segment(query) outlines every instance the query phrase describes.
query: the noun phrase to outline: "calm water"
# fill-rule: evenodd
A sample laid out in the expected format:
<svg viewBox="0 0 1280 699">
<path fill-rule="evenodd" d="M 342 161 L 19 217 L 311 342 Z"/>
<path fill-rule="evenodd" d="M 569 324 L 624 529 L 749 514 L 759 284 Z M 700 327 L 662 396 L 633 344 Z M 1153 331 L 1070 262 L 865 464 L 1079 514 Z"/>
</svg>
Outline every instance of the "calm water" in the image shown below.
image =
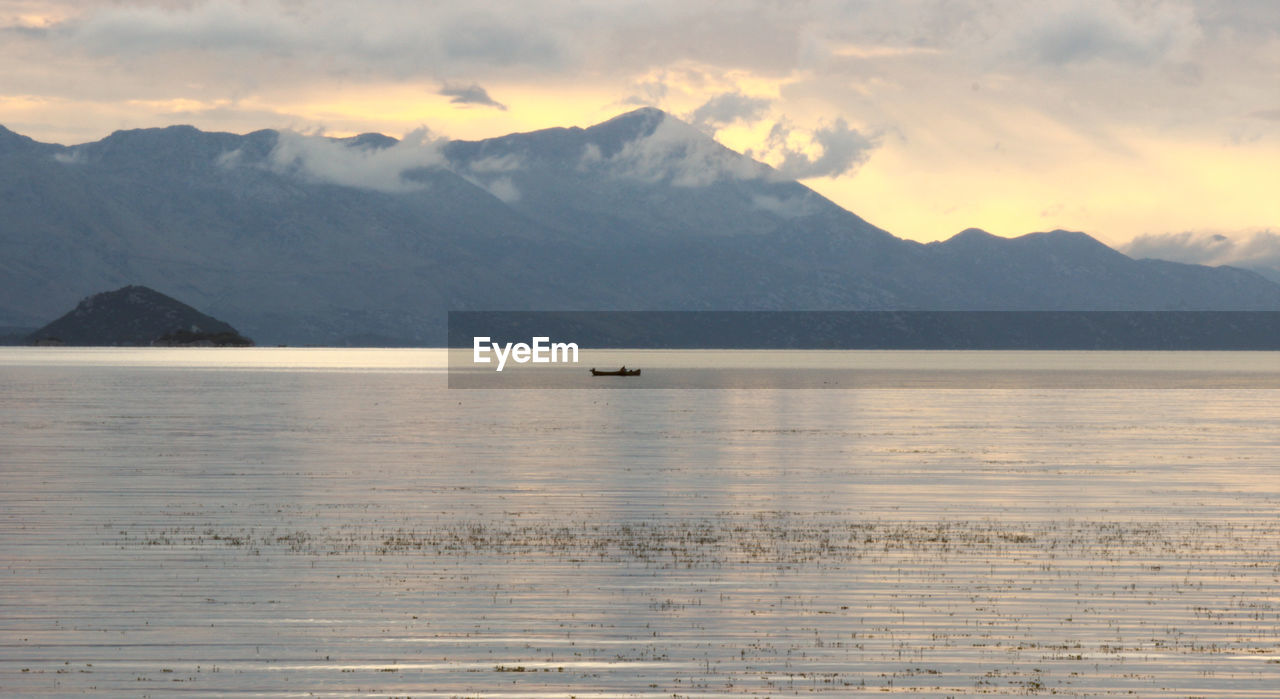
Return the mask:
<svg viewBox="0 0 1280 699">
<path fill-rule="evenodd" d="M 332 696 L 639 697 L 892 693 L 920 696 L 1051 693 L 1080 696 L 1280 696 L 1280 488 L 1275 421 L 1280 412 L 1280 358 L 1268 354 L 844 353 L 872 366 L 984 372 L 1014 365 L 1041 371 L 1105 371 L 1122 388 L 1066 389 L 1045 381 L 1014 388 L 638 390 L 449 390 L 443 352 L 427 350 L 5 350 L 0 360 L 0 694 Z M 1186 376 L 1193 388 L 1140 388 L 1149 371 Z M 690 370 L 697 354 L 642 364 Z M 1261 377 L 1251 390 L 1223 372 Z"/>
</svg>

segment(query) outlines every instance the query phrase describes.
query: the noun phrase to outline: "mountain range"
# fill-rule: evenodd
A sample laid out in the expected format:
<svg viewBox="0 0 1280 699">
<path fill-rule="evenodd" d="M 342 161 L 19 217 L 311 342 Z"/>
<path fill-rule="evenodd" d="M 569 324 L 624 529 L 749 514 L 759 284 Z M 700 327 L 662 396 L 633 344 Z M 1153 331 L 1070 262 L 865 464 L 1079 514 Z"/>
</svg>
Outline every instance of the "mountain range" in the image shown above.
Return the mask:
<svg viewBox="0 0 1280 699">
<path fill-rule="evenodd" d="M 0 127 L 0 326 L 38 327 L 91 293 L 134 283 L 158 289 L 228 321 L 263 343 L 362 345 L 443 344 L 448 310 L 1280 310 L 1280 285 L 1247 270 L 1132 259 L 1079 232 L 1055 231 L 1005 239 L 971 228 L 943 242 L 926 244 L 900 239 L 660 110 L 645 108 L 588 128 L 557 128 L 478 141 L 399 140 L 372 133 L 342 140 L 265 130 L 242 135 L 204 132 L 188 126 L 118 131 L 97 142 L 71 146 L 41 143 Z"/>
</svg>

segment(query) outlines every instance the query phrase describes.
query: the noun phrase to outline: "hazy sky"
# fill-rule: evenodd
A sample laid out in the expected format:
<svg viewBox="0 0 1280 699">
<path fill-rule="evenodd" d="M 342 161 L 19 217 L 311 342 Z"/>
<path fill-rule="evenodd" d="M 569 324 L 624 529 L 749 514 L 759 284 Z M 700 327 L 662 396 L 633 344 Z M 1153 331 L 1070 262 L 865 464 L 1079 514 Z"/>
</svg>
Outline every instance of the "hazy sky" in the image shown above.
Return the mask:
<svg viewBox="0 0 1280 699">
<path fill-rule="evenodd" d="M 1005 236 L 1058 228 L 1086 231 L 1107 242 L 1203 240 L 1205 235 L 1253 236 L 1280 227 L 1280 3 L 1270 0 L 1226 2 L 1165 0 L 960 0 L 853 2 L 700 2 L 696 0 L 559 0 L 454 2 L 262 0 L 246 2 L 0 0 L 0 124 L 40 140 L 71 143 L 95 140 L 116 129 L 189 123 L 204 129 L 245 132 L 261 128 L 321 129 L 336 136 L 375 130 L 399 136 L 424 126 L 440 137 L 477 138 L 559 125 L 590 125 L 640 105 L 658 106 L 714 134 L 721 142 L 779 167 L 859 215 L 899 236 L 933 241 L 974 225 Z"/>
</svg>

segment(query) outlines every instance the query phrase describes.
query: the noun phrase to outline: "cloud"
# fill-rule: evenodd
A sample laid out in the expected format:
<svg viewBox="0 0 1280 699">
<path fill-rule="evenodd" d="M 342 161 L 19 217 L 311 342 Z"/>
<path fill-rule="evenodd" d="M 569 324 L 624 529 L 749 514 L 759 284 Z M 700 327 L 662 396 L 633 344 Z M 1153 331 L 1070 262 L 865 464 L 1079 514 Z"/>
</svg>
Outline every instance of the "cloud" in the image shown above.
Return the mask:
<svg viewBox="0 0 1280 699">
<path fill-rule="evenodd" d="M 303 23 L 296 22 L 274 8 L 254 9 L 242 4 L 205 2 L 179 7 L 152 6 L 125 3 L 112 7 L 89 8 L 86 12 L 49 26 L 50 37 L 71 40 L 89 52 L 101 55 L 140 55 L 178 51 L 220 51 L 235 49 L 296 45 L 307 40 Z"/>
<path fill-rule="evenodd" d="M 876 59 L 897 58 L 924 55 L 937 55 L 941 53 L 940 49 L 933 47 L 872 45 L 844 45 L 832 47 L 828 50 L 832 56 L 854 58 L 871 60 Z"/>
<path fill-rule="evenodd" d="M 520 191 L 510 177 L 500 177 L 483 185 L 489 192 L 502 201 L 509 204 L 518 201 L 521 196 Z"/>
<path fill-rule="evenodd" d="M 512 153 L 496 156 L 488 156 L 471 161 L 465 164 L 466 169 L 473 173 L 480 174 L 507 173 L 519 170 L 524 167 L 524 161 L 519 155 Z"/>
<path fill-rule="evenodd" d="M 1113 0 L 1071 0 L 1047 5 L 1040 3 L 1028 5 L 1028 14 L 1016 29 L 1014 53 L 1042 63 L 1058 66 L 1099 60 L 1126 63 L 1148 64 L 1168 60 L 1181 60 L 1201 37 L 1194 10 L 1182 4 L 1156 2 L 1142 8 L 1126 9 Z"/>
<path fill-rule="evenodd" d="M 225 78 L 248 65 L 255 69 L 241 79 L 256 82 L 352 75 L 405 79 L 497 67 L 524 69 L 554 69 L 568 59 L 572 48 L 565 26 L 535 21 L 535 11 L 486 3 L 475 6 L 390 0 L 360 5 L 299 0 L 268 0 L 261 2 L 189 2 L 165 4 L 125 2 L 82 7 L 63 20 L 42 28 L 43 36 L 64 49 L 97 57 L 147 63 L 159 74 L 197 71 Z"/>
<path fill-rule="evenodd" d="M 748 152 L 752 156 L 764 159 L 772 164 L 783 176 L 793 179 L 803 179 L 823 177 L 838 177 L 855 169 L 867 160 L 871 152 L 880 144 L 877 136 L 868 136 L 849 126 L 844 119 L 838 117 L 832 125 L 816 128 L 806 137 L 788 124 L 785 120 L 777 122 L 770 131 L 766 150 L 760 153 Z"/>
<path fill-rule="evenodd" d="M 1170 261 L 1214 266 L 1225 265 L 1254 268 L 1268 268 L 1280 270 L 1280 234 L 1269 230 L 1263 230 L 1229 236 L 1217 233 L 1188 232 L 1141 235 L 1117 249 L 1131 257 L 1161 259 Z"/>
<path fill-rule="evenodd" d="M 798 196 L 793 196 L 785 199 L 771 195 L 763 194 L 752 195 L 752 205 L 756 208 L 766 211 L 782 218 L 797 218 L 813 213 L 814 209 L 808 197 Z"/>
<path fill-rule="evenodd" d="M 642 80 L 634 86 L 635 92 L 621 101 L 622 105 L 637 106 L 654 106 L 662 104 L 670 92 L 669 86 L 661 80 L 657 79 Z"/>
<path fill-rule="evenodd" d="M 459 86 L 446 84 L 438 92 L 438 94 L 450 97 L 450 103 L 462 105 L 477 105 L 491 107 L 504 111 L 508 110 L 507 106 L 492 99 L 484 88 L 474 83 L 468 86 Z"/>
<path fill-rule="evenodd" d="M 403 192 L 421 188 L 423 184 L 405 178 L 404 173 L 418 169 L 445 166 L 446 161 L 442 151 L 442 141 L 433 138 L 422 128 L 387 148 L 365 148 L 354 141 L 339 141 L 322 136 L 283 131 L 269 157 L 268 166 L 280 172 L 292 172 L 316 180 L 339 185 L 390 192 Z M 236 160 L 232 155 L 224 161 L 233 164 Z"/>
<path fill-rule="evenodd" d="M 191 123 L 195 121 L 208 125 L 247 123 L 255 124 L 262 128 L 268 128 L 280 125 L 296 125 L 306 121 L 301 116 L 276 110 L 241 106 L 231 103 L 206 105 L 198 103 L 184 108 L 167 108 L 160 104 L 156 104 L 156 113 L 163 118 L 179 123 Z"/>
<path fill-rule="evenodd" d="M 512 203 L 521 199 L 521 192 L 510 174 L 524 169 L 523 157 L 513 153 L 499 156 L 487 156 L 475 160 L 450 163 L 451 169 L 472 183 L 483 188 L 496 197 L 506 203 Z"/>
<path fill-rule="evenodd" d="M 750 123 L 759 121 L 771 106 L 773 100 L 761 97 L 751 97 L 738 92 L 730 92 L 715 96 L 693 111 L 688 118 L 691 124 L 705 132 L 713 132 L 719 128 L 739 121 Z"/>
<path fill-rule="evenodd" d="M 1216 264 L 1215 260 L 1229 256 L 1234 245 L 1230 239 L 1220 234 L 1183 232 L 1179 233 L 1149 234 L 1140 236 L 1117 249 L 1129 256 L 1138 259 L 1147 258 L 1194 264 Z"/>
<path fill-rule="evenodd" d="M 825 0 L 811 7 L 788 3 L 752 2 L 713 6 L 681 0 L 620 0 L 604 3 L 551 0 L 523 4 L 500 0 L 475 0 L 465 3 L 424 3 L 417 0 L 374 0 L 361 4 L 323 2 L 319 0 L 82 0 L 47 0 L 52 22 L 35 27 L 11 24 L 11 30 L 40 29 L 29 37 L 54 57 L 118 61 L 144 71 L 150 81 L 163 80 L 176 85 L 215 84 L 207 78 L 248 86 L 387 79 L 438 83 L 446 77 L 462 75 L 483 85 L 502 80 L 575 79 L 628 84 L 655 70 L 681 65 L 700 65 L 747 74 L 788 75 L 795 70 L 804 38 L 815 31 L 830 32 L 861 44 L 921 40 L 918 36 L 902 37 L 902 27 L 916 27 L 920 8 L 899 11 L 873 5 L 853 9 Z"/>
<path fill-rule="evenodd" d="M 1253 2 L 1251 10 L 1223 8 L 1206 0 L 1049 0 L 1030 4 L 1009 0 L 905 0 L 893 3 L 849 3 L 826 0 L 803 3 L 744 2 L 713 6 L 679 0 L 620 0 L 603 4 L 556 0 L 523 4 L 491 0 L 454 3 L 376 0 L 361 5 L 303 0 L 214 1 L 208 0 L 51 0 L 31 4 L 51 20 L 10 26 L 40 29 L 0 50 L 11 75 L 0 77 L 0 93 L 45 95 L 114 89 L 165 97 L 200 95 L 204 99 L 290 95 L 289 111 L 315 103 L 315 89 L 339 96 L 346 87 L 390 82 L 438 86 L 446 77 L 462 75 L 478 86 L 444 86 L 457 105 L 499 106 L 479 85 L 539 85 L 553 101 L 558 90 L 583 88 L 604 95 L 602 102 L 658 105 L 685 113 L 700 127 L 762 114 L 761 98 L 746 96 L 809 80 L 821 113 L 842 113 L 878 123 L 874 110 L 895 111 L 889 100 L 943 101 L 947 85 L 993 84 L 985 78 L 1018 80 L 1018 103 L 1052 109 L 1095 93 L 1097 81 L 1067 85 L 1043 78 L 1055 68 L 1070 64 L 1195 60 L 1188 52 L 1208 40 L 1227 52 L 1236 73 L 1268 85 L 1276 67 L 1268 48 L 1278 23 L 1266 4 Z M 689 70 L 730 77 L 727 81 L 676 86 L 645 79 Z M 1185 109 L 1186 95 L 1163 94 L 1168 99 L 1134 99 L 1148 119 L 1152 103 Z M 799 113 L 781 93 L 772 104 L 774 111 Z M 306 120 L 333 126 L 331 115 L 307 113 Z M 1102 96 L 1108 109 L 1121 110 L 1126 102 Z"/>
<path fill-rule="evenodd" d="M 582 158 L 582 167 L 605 164 L 624 176 L 649 182 L 668 181 L 675 186 L 690 187 L 706 186 L 722 180 L 763 178 L 770 175 L 767 168 L 738 153 L 731 151 L 688 124 L 664 115 L 662 119 L 649 135 L 628 142 L 614 155 L 606 159 L 594 144 L 589 145 Z"/>
</svg>

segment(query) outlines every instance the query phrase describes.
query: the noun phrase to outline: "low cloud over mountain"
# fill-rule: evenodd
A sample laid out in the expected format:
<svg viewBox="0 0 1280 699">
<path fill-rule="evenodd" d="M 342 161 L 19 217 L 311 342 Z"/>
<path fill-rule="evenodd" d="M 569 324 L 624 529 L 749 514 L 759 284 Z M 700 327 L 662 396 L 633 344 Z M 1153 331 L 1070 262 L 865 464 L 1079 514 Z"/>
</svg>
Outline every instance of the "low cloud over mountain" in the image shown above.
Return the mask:
<svg viewBox="0 0 1280 699">
<path fill-rule="evenodd" d="M 1117 249 L 1135 258 L 1148 258 L 1203 265 L 1230 265 L 1254 270 L 1280 282 L 1280 233 L 1268 230 L 1248 233 L 1232 234 L 1183 232 L 1178 233 L 1142 235 Z"/>
<path fill-rule="evenodd" d="M 288 131 L 280 132 L 266 166 L 284 174 L 291 174 L 321 182 L 388 192 L 404 192 L 424 186 L 406 176 L 418 169 L 443 166 L 445 159 L 441 151 L 442 142 L 431 139 L 428 132 L 420 130 L 399 141 L 378 135 L 368 135 L 354 139 L 334 139 Z M 233 151 L 221 161 L 228 167 L 238 167 L 246 165 L 239 151 Z"/>
</svg>

